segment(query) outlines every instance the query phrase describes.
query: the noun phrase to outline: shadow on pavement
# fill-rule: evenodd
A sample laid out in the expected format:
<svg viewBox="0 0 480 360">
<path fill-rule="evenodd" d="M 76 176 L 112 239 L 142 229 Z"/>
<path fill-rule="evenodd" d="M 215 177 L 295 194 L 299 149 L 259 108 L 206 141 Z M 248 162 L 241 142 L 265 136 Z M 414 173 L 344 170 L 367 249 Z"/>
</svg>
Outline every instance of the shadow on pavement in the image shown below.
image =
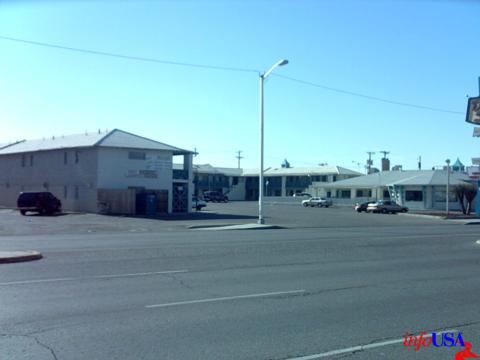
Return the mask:
<svg viewBox="0 0 480 360">
<path fill-rule="evenodd" d="M 136 219 L 168 220 L 170 221 L 181 220 L 193 220 L 191 221 L 200 220 L 233 220 L 252 219 L 256 219 L 257 216 L 250 215 L 228 214 L 211 213 L 203 212 L 192 212 L 194 213 L 168 214 L 157 215 L 153 217 L 138 215 L 126 215 L 104 214 L 102 215 L 105 216 L 122 217 Z"/>
</svg>

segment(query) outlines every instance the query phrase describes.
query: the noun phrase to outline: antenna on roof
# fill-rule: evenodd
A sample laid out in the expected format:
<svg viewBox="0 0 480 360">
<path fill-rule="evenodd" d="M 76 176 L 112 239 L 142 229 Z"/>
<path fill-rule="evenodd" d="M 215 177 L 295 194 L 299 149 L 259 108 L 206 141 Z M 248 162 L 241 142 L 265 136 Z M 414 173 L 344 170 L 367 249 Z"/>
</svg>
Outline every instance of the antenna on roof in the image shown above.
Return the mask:
<svg viewBox="0 0 480 360">
<path fill-rule="evenodd" d="M 101 134 L 101 130 L 99 128 L 98 130 L 98 134 Z"/>
<path fill-rule="evenodd" d="M 52 136 L 52 140 L 55 140 L 55 136 Z"/>
<path fill-rule="evenodd" d="M 194 150 L 193 155 L 195 157 L 200 153 L 197 152 L 197 148 L 195 146 Z"/>
</svg>

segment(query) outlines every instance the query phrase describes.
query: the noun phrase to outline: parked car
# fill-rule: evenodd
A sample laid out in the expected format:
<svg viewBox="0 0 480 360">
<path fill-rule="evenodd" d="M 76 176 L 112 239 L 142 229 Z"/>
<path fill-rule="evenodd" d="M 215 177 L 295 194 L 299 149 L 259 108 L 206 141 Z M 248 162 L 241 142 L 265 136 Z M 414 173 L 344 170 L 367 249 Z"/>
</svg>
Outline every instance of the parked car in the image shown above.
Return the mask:
<svg viewBox="0 0 480 360">
<path fill-rule="evenodd" d="M 41 214 L 52 214 L 56 212 L 61 212 L 61 201 L 55 197 L 52 193 L 48 192 L 21 192 L 17 200 L 17 207 L 22 215 L 26 215 L 27 211 L 37 212 Z"/>
<path fill-rule="evenodd" d="M 367 212 L 367 208 L 369 204 L 373 204 L 374 203 L 373 201 L 369 201 L 369 202 L 360 203 L 356 203 L 354 207 L 354 210 L 358 212 Z"/>
<path fill-rule="evenodd" d="M 218 191 L 205 191 L 203 195 L 204 200 L 208 202 L 210 201 L 213 202 L 228 202 L 228 196 L 225 195 Z"/>
<path fill-rule="evenodd" d="M 206 202 L 202 199 L 201 199 L 196 196 L 195 195 L 192 199 L 192 208 L 197 210 L 198 211 L 199 211 L 203 208 L 207 206 Z"/>
<path fill-rule="evenodd" d="M 392 201 L 385 200 L 382 200 L 372 203 L 367 206 L 367 212 L 382 213 L 390 213 L 394 214 L 398 212 L 407 212 L 409 208 L 402 206 L 401 206 Z"/>
<path fill-rule="evenodd" d="M 304 200 L 302 201 L 302 205 L 305 207 L 327 207 L 327 208 L 332 205 L 332 201 L 329 199 L 327 199 L 319 197 L 311 197 L 310 199 Z"/>
<path fill-rule="evenodd" d="M 293 197 L 313 197 L 308 193 L 303 192 L 301 193 L 295 193 L 294 192 Z"/>
</svg>

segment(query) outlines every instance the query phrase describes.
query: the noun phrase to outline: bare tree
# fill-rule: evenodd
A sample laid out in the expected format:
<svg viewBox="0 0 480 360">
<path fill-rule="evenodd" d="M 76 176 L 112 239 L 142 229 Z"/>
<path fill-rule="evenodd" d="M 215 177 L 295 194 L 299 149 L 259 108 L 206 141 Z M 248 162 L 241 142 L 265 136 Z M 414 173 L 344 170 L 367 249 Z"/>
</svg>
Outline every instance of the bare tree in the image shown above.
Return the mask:
<svg viewBox="0 0 480 360">
<path fill-rule="evenodd" d="M 454 187 L 454 191 L 459 202 L 463 214 L 466 214 L 465 203 L 464 205 L 465 191 L 465 184 L 459 184 Z M 449 194 L 446 194 L 446 196 L 449 196 Z"/>
<path fill-rule="evenodd" d="M 477 190 L 475 186 L 469 183 L 462 183 L 454 186 L 454 191 L 459 202 L 463 214 L 470 214 L 472 209 L 473 200 L 474 200 L 477 194 Z M 466 206 L 464 205 L 466 200 Z"/>
<path fill-rule="evenodd" d="M 477 190 L 474 185 L 469 185 L 466 189 L 465 193 L 465 197 L 467 201 L 467 214 L 470 215 L 472 208 L 472 204 L 477 194 Z"/>
</svg>

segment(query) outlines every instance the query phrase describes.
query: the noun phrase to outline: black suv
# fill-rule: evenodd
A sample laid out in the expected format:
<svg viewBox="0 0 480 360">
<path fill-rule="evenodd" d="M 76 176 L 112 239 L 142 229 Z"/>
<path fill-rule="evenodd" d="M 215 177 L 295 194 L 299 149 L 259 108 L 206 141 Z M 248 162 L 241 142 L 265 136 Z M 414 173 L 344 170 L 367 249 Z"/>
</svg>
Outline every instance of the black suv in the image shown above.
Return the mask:
<svg viewBox="0 0 480 360">
<path fill-rule="evenodd" d="M 228 202 L 228 197 L 220 192 L 218 191 L 205 191 L 203 195 L 204 200 L 208 202 L 208 201 L 215 202 Z"/>
<path fill-rule="evenodd" d="M 27 211 L 31 211 L 38 212 L 41 214 L 51 214 L 61 211 L 61 204 L 60 200 L 55 197 L 52 193 L 48 192 L 21 192 L 17 200 L 17 207 L 22 215 L 25 215 Z"/>
</svg>

